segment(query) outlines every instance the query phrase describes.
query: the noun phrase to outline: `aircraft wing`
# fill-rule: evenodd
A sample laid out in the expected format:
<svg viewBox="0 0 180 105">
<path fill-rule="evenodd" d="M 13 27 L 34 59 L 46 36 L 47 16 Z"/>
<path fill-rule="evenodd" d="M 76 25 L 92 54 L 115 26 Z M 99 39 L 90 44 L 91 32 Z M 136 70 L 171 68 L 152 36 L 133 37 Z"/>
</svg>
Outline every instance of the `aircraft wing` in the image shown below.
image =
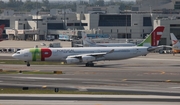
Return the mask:
<svg viewBox="0 0 180 105">
<path fill-rule="evenodd" d="M 73 58 L 81 58 L 83 56 L 87 56 L 100 57 L 110 53 L 114 52 L 114 49 L 112 49 L 112 50 L 108 52 L 94 53 L 81 54 L 77 55 L 68 56 L 68 57 Z"/>
</svg>

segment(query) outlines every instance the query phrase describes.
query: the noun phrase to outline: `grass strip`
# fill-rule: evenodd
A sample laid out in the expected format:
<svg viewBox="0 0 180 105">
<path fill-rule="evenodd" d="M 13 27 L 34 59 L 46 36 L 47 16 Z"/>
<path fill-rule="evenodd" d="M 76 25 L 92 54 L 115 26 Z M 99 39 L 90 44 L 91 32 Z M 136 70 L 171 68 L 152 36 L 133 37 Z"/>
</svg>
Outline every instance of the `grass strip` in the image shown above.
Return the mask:
<svg viewBox="0 0 180 105">
<path fill-rule="evenodd" d="M 58 62 L 48 61 L 50 62 L 46 61 L 32 61 L 34 62 L 30 62 L 30 64 L 35 65 L 67 65 L 69 64 Z M 0 64 L 26 64 L 24 61 L 16 60 L 0 60 Z"/>
<path fill-rule="evenodd" d="M 18 88 L 0 88 L 0 94 L 90 94 L 94 95 L 92 94 L 97 95 L 129 95 L 125 93 L 109 92 L 96 92 L 80 91 L 75 91 L 69 90 L 71 91 L 65 90 L 60 90 L 57 92 L 54 91 L 54 89 L 48 89 L 44 88 L 46 89 L 42 88 L 41 89 L 39 88 L 34 88 L 26 90 L 25 90 Z"/>
<path fill-rule="evenodd" d="M 165 81 L 168 83 L 180 83 L 180 81 Z"/>
<path fill-rule="evenodd" d="M 39 70 L 30 71 L 26 71 L 12 70 L 4 70 L 0 72 L 0 74 L 54 74 L 53 71 L 51 72 L 37 71 Z"/>
</svg>

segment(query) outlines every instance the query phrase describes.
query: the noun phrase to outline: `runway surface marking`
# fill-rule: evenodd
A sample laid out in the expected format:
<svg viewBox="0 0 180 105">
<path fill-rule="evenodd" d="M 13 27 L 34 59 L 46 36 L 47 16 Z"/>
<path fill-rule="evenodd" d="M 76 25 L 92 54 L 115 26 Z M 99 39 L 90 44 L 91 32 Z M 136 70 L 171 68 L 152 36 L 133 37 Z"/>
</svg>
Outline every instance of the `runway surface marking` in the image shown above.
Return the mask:
<svg viewBox="0 0 180 105">
<path fill-rule="evenodd" d="M 161 71 L 161 74 L 165 74 L 167 72 Z"/>
<path fill-rule="evenodd" d="M 153 95 L 97 95 L 81 94 L 76 95 L 78 94 L 0 94 L 0 96 L 7 96 L 22 97 L 80 97 L 95 98 L 103 98 L 101 97 L 106 98 L 153 98 L 157 99 L 155 98 L 164 99 L 180 99 L 180 96 L 169 96 Z"/>
<path fill-rule="evenodd" d="M 180 87 L 169 87 L 175 89 L 180 89 Z"/>
<path fill-rule="evenodd" d="M 55 78 L 51 77 L 53 78 L 43 77 L 45 78 L 41 77 L 13 77 L 11 78 L 15 78 L 28 79 L 33 79 L 46 80 L 73 80 L 70 78 Z"/>
<path fill-rule="evenodd" d="M 151 60 L 155 61 L 153 60 L 162 61 L 180 61 L 180 59 L 171 59 L 173 58 L 169 59 L 163 59 L 151 58 L 131 58 L 131 60 Z"/>
<path fill-rule="evenodd" d="M 73 101 L 75 100 L 71 101 L 72 100 L 67 101 L 63 100 L 57 101 L 42 100 L 44 101 L 40 100 L 12 100 L 6 101 L 8 100 L 3 100 L 1 101 L 2 105 L 61 105 L 59 104 L 64 105 L 179 105 L 179 102 L 152 102 L 154 101 L 148 102 L 132 101 L 125 101 L 121 102 L 111 101 L 106 102 L 108 101 Z"/>
<path fill-rule="evenodd" d="M 43 77 L 11 77 L 9 78 L 14 78 L 19 79 L 17 78 L 22 79 L 31 79 L 44 80 L 95 80 L 97 82 L 120 82 L 117 80 L 118 81 L 107 79 L 99 80 L 95 79 L 91 79 L 77 78 L 57 78 L 51 77 L 53 78 Z"/>
</svg>

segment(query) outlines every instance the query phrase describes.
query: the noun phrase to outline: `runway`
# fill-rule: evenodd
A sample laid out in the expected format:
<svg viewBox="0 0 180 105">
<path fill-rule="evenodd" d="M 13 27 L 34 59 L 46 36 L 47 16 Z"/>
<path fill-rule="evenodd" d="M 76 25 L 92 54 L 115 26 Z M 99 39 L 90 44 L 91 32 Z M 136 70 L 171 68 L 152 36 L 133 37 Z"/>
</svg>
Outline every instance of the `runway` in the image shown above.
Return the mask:
<svg viewBox="0 0 180 105">
<path fill-rule="evenodd" d="M 180 99 L 180 97 L 170 96 L 157 96 L 151 95 L 147 96 L 143 95 L 74 95 L 68 94 L 70 95 L 64 94 L 60 95 L 56 94 L 45 94 L 41 95 L 23 94 L 20 95 L 16 94 L 0 94 L 0 103 L 4 105 L 11 105 L 9 104 L 18 105 L 25 105 L 23 104 L 30 105 L 57 105 L 61 104 L 62 105 L 117 105 L 121 104 L 132 105 L 170 105 L 179 105 Z"/>
<path fill-rule="evenodd" d="M 0 53 L 0 60 L 15 60 L 12 56 L 13 53 Z"/>
<path fill-rule="evenodd" d="M 29 94 L 0 94 L 0 99 L 3 100 L 60 100 L 68 100 L 85 101 L 116 101 L 142 101 L 146 102 L 150 101 L 159 102 L 180 102 L 180 97 L 178 96 L 163 96 L 151 95 L 145 96 L 147 95 L 80 95 L 64 94 L 59 95 L 57 94 L 46 94 L 40 95 L 42 94 L 37 95 Z"/>
<path fill-rule="evenodd" d="M 0 64 L 0 67 L 5 70 L 9 70 L 46 71 L 51 71 L 60 70 L 64 73 L 60 75 L 45 75 L 39 74 L 41 75 L 10 74 L 1 74 L 0 79 L 0 87 L 18 87 L 22 88 L 24 86 L 30 87 L 32 88 L 37 87 L 42 88 L 40 87 L 45 86 L 48 88 L 53 88 L 57 87 L 64 90 L 68 90 L 91 91 L 100 91 L 113 92 L 111 91 L 117 92 L 134 93 L 156 95 L 171 95 L 180 96 L 180 85 L 179 87 L 180 79 L 180 73 L 179 69 L 180 65 L 179 63 L 180 59 L 179 60 L 179 55 L 174 56 L 166 54 L 167 55 L 154 54 L 150 54 L 150 55 L 126 60 L 112 61 L 102 61 L 97 63 L 95 67 L 84 67 L 84 65 L 31 65 L 31 67 L 26 67 L 26 65 L 8 65 Z"/>
<path fill-rule="evenodd" d="M 144 102 L 134 101 L 136 102 L 132 101 L 134 102 L 126 101 L 121 102 L 113 101 L 107 101 L 109 102 L 105 101 L 106 102 L 100 101 L 73 101 L 75 100 L 69 101 L 51 101 L 47 100 L 49 101 L 43 100 L 44 101 L 34 100 L 15 100 L 9 101 L 9 100 L 7 101 L 2 101 L 0 102 L 4 105 L 61 105 L 59 104 L 64 105 L 179 105 L 179 102 Z"/>
</svg>

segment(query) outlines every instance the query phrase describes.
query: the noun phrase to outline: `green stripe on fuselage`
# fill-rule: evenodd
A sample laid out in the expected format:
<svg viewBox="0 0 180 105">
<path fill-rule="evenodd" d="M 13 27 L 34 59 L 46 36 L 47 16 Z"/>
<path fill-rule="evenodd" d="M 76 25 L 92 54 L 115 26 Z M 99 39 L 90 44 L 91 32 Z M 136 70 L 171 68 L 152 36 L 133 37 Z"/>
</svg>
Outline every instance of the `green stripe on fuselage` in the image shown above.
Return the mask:
<svg viewBox="0 0 180 105">
<path fill-rule="evenodd" d="M 34 48 L 30 49 L 30 51 L 32 54 L 32 61 L 42 60 L 41 59 L 41 48 Z"/>
</svg>

